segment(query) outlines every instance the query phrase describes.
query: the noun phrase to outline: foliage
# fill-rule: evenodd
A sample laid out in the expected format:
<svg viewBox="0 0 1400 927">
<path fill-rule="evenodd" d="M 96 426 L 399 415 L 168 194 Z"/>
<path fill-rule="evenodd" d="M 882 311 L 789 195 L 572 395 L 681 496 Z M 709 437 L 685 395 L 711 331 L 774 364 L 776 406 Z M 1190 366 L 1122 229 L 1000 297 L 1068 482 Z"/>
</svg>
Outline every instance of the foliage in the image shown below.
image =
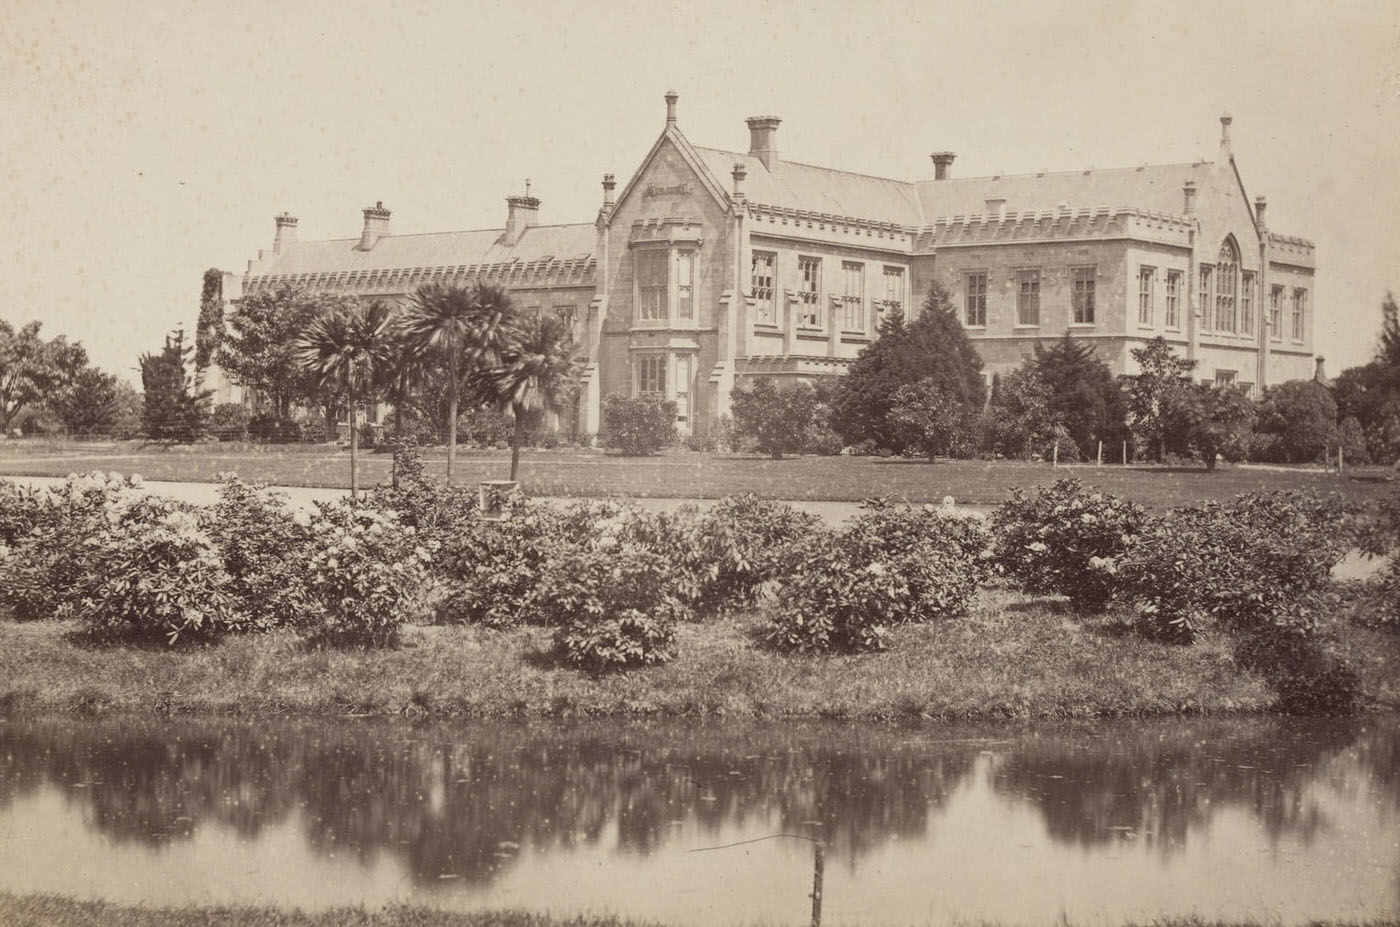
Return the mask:
<svg viewBox="0 0 1400 927">
<path fill-rule="evenodd" d="M 1174 348 L 1159 335 L 1142 348 L 1132 348 L 1130 352 L 1140 372 L 1122 377 L 1123 393 L 1126 401 L 1129 423 L 1135 433 L 1151 442 L 1159 461 L 1164 460 L 1169 451 L 1180 450 L 1186 442 L 1181 438 L 1179 409 L 1183 397 L 1190 385 L 1196 362 L 1177 355 Z"/>
<path fill-rule="evenodd" d="M 319 633 L 333 642 L 385 646 L 396 642 L 401 624 L 415 616 L 421 605 L 432 553 L 419 539 L 415 529 L 401 525 L 395 514 L 341 500 L 334 504 L 319 503 L 310 524 L 305 587 L 320 619 Z"/>
<path fill-rule="evenodd" d="M 204 371 L 216 357 L 225 336 L 225 303 L 223 297 L 223 272 L 215 267 L 204 271 L 200 304 L 195 336 L 195 352 L 194 361 L 196 370 Z"/>
<path fill-rule="evenodd" d="M 1374 360 L 1366 364 L 1345 370 L 1335 379 L 1332 393 L 1340 420 L 1357 422 L 1366 446 L 1367 456 L 1375 462 L 1390 465 L 1400 459 L 1400 382 L 1400 372 L 1390 371 L 1382 360 Z M 1356 456 L 1348 450 L 1348 459 Z"/>
<path fill-rule="evenodd" d="M 1363 428 L 1356 417 L 1346 417 L 1339 423 L 1337 431 L 1337 442 L 1341 450 L 1344 463 L 1355 465 L 1368 465 L 1373 463 Z"/>
<path fill-rule="evenodd" d="M 1299 463 L 1323 460 L 1337 443 L 1337 406 L 1329 390 L 1313 380 L 1294 380 L 1266 388 L 1258 410 L 1257 431 L 1275 436 L 1273 462 Z"/>
<path fill-rule="evenodd" d="M 992 454 L 1015 459 L 1027 459 L 1050 456 L 1050 449 L 1055 441 L 1057 421 L 1048 404 L 1045 387 L 1036 366 L 1028 363 L 994 379 L 984 419 L 984 443 Z"/>
<path fill-rule="evenodd" d="M 1064 594 L 1078 610 L 1099 612 L 1107 605 L 1114 586 L 1117 563 L 1132 546 L 1145 518 L 1142 507 L 1107 493 L 1084 488 L 1079 480 L 1067 477 L 1028 496 L 1023 489 L 1013 489 L 1012 498 L 998 507 L 991 518 L 996 566 L 1033 594 Z"/>
<path fill-rule="evenodd" d="M 210 434 L 224 442 L 238 442 L 248 440 L 250 419 L 247 408 L 238 403 L 220 403 L 214 407 L 207 424 L 207 429 Z"/>
<path fill-rule="evenodd" d="M 87 365 L 87 354 L 80 344 L 70 343 L 62 335 L 46 342 L 40 335 L 41 322 L 31 322 L 17 330 L 8 322 L 0 319 L 0 434 L 8 433 L 22 411 L 56 395 L 62 388 L 71 383 Z"/>
<path fill-rule="evenodd" d="M 279 421 L 290 421 L 292 405 L 310 401 L 314 393 L 314 378 L 295 358 L 297 340 L 314 319 L 339 305 L 335 299 L 284 284 L 273 289 L 259 290 L 236 301 L 226 320 L 226 331 L 216 353 L 217 361 L 234 383 L 256 390 L 267 398 L 274 418 Z"/>
<path fill-rule="evenodd" d="M 1357 539 L 1351 511 L 1338 497 L 1293 492 L 1254 492 L 1227 502 L 1175 509 L 1145 525 L 1117 571 L 1121 594 L 1136 607 L 1138 624 L 1148 636 L 1189 643 L 1201 633 L 1218 627 L 1233 633 L 1267 632 L 1308 637 L 1315 632 L 1322 607 L 1319 598 L 1330 582 L 1330 571 Z"/>
<path fill-rule="evenodd" d="M 605 446 L 620 450 L 624 456 L 649 456 L 674 444 L 677 440 L 675 423 L 677 412 L 676 404 L 659 396 L 650 394 L 632 398 L 615 394 L 607 396 L 603 404 L 603 437 Z"/>
<path fill-rule="evenodd" d="M 58 615 L 78 619 L 88 634 L 105 639 L 176 642 L 207 639 L 243 625 L 244 618 L 232 593 L 216 544 L 200 524 L 198 514 L 189 507 L 157 495 L 126 493 L 107 498 L 98 530 L 86 536 L 83 545 L 85 581 L 81 594 L 62 603 Z"/>
<path fill-rule="evenodd" d="M 882 322 L 878 339 L 863 349 L 840 382 L 842 386 L 833 404 L 831 426 L 848 446 L 869 440 L 898 452 L 908 446 L 908 433 L 889 417 L 899 387 L 933 377 L 970 416 L 982 409 L 985 393 L 981 374 L 982 362 L 960 322 L 947 290 L 935 281 L 918 318 L 908 325 L 900 312 L 892 313 Z"/>
<path fill-rule="evenodd" d="M 469 407 L 458 416 L 458 437 L 479 447 L 489 447 L 507 443 L 510 439 L 514 422 L 510 414 L 497 408 L 486 406 Z"/>
<path fill-rule="evenodd" d="M 675 522 L 690 522 L 690 530 L 666 532 L 665 525 L 656 526 L 641 540 L 674 558 L 673 563 L 684 566 L 691 578 L 687 599 L 698 615 L 712 615 L 754 607 L 765 584 L 779 578 L 794 546 L 804 545 L 819 532 L 821 519 L 783 504 L 748 494 L 737 497 L 724 497 L 700 515 L 682 510 Z"/>
<path fill-rule="evenodd" d="M 469 520 L 452 536 L 444 538 L 438 573 L 445 591 L 436 608 L 438 621 L 477 624 L 498 628 L 511 627 L 532 620 L 531 599 L 558 547 L 558 513 L 546 506 L 530 503 L 517 490 L 505 502 L 507 517 L 500 521 Z"/>
<path fill-rule="evenodd" d="M 967 411 L 947 385 L 932 377 L 928 377 L 914 383 L 901 386 L 895 393 L 889 415 L 891 421 L 906 431 L 906 446 L 924 453 L 932 460 L 939 452 L 952 457 L 959 441 L 968 433 Z"/>
<path fill-rule="evenodd" d="M 1237 664 L 1264 676 L 1276 694 L 1276 709 L 1286 714 L 1316 716 L 1341 716 L 1355 713 L 1361 701 L 1361 684 L 1357 672 L 1319 641 L 1305 637 L 1254 632 L 1242 635 L 1235 640 L 1233 648 Z"/>
<path fill-rule="evenodd" d="M 1237 385 L 1189 384 L 1176 398 L 1175 420 L 1179 429 L 1176 434 L 1206 466 L 1207 470 L 1215 470 L 1218 456 L 1233 461 L 1243 460 L 1248 451 L 1256 412 L 1254 404 Z"/>
<path fill-rule="evenodd" d="M 612 548 L 573 548 L 563 553 L 551 565 L 533 601 L 540 622 L 555 627 L 555 646 L 570 664 L 595 672 L 653 665 L 668 662 L 675 654 L 674 625 L 685 609 L 672 593 L 668 562 L 657 553 L 631 544 Z"/>
<path fill-rule="evenodd" d="M 401 524 L 417 529 L 421 537 L 444 544 L 461 532 L 472 530 L 477 517 L 477 494 L 475 488 L 439 483 L 427 477 L 416 440 L 410 436 L 391 439 L 396 485 L 374 487 L 368 495 L 366 505 L 395 512 Z"/>
<path fill-rule="evenodd" d="M 801 453 L 816 408 L 817 394 L 813 386 L 801 381 L 779 388 L 771 378 L 758 376 L 750 388 L 733 390 L 731 408 L 735 430 L 742 436 L 752 439 L 758 451 L 778 461 L 785 454 Z"/>
<path fill-rule="evenodd" d="M 262 629 L 304 622 L 311 609 L 305 584 L 308 529 L 288 508 L 286 496 L 256 484 L 245 483 L 230 473 L 219 474 L 219 500 L 203 512 L 203 526 L 214 542 L 229 580 L 227 589 L 253 628 Z"/>
<path fill-rule="evenodd" d="M 142 394 L 125 381 L 118 381 L 114 392 L 114 413 L 110 431 L 111 436 L 120 439 L 128 439 L 140 436 L 144 427 L 142 417 L 144 402 Z"/>
<path fill-rule="evenodd" d="M 44 402 L 44 406 L 57 417 L 66 433 L 73 435 L 105 435 L 114 432 L 119 411 L 118 400 L 118 382 L 115 377 L 92 367 L 83 367 L 66 384 L 53 391 Z"/>
<path fill-rule="evenodd" d="M 47 495 L 45 491 L 0 479 L 0 545 L 11 547 L 32 532 L 40 524 L 47 508 Z"/>
<path fill-rule="evenodd" d="M 1029 363 L 1033 364 L 1049 411 L 1055 423 L 1063 427 L 1076 445 L 1080 455 L 1088 460 L 1096 457 L 1100 441 L 1112 447 L 1126 438 L 1126 408 L 1122 391 L 1106 363 L 1099 358 L 1092 345 L 1074 341 L 1068 333 L 1047 350 L 1036 344 L 1034 357 Z"/>
<path fill-rule="evenodd" d="M 205 433 L 211 391 L 197 389 L 186 365 L 193 350 L 185 345 L 183 328 L 166 336 L 164 347 L 160 354 L 145 354 L 139 359 L 143 392 L 143 431 L 149 439 L 159 441 L 193 442 Z"/>
</svg>

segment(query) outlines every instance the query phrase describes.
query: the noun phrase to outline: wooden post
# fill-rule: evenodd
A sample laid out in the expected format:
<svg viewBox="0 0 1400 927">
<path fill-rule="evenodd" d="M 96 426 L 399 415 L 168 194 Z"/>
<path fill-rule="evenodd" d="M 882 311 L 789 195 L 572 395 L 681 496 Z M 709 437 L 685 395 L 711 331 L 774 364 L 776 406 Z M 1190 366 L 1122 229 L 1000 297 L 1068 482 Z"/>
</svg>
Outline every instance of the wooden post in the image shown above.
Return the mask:
<svg viewBox="0 0 1400 927">
<path fill-rule="evenodd" d="M 1342 473 L 1344 464 L 1343 449 L 1339 442 L 1337 458 L 1338 464 L 1338 474 Z"/>
<path fill-rule="evenodd" d="M 1057 468 L 1058 464 L 1058 438 L 1056 438 L 1052 454 L 1052 468 Z"/>
<path fill-rule="evenodd" d="M 1122 457 L 1121 462 L 1125 467 L 1128 463 L 1126 452 L 1126 440 L 1123 440 L 1122 445 Z"/>
<path fill-rule="evenodd" d="M 813 890 L 811 895 L 812 901 L 812 912 L 811 927 L 820 927 L 823 889 L 824 859 L 823 844 L 818 840 L 814 845 L 814 873 Z"/>
<path fill-rule="evenodd" d="M 1097 466 L 1102 468 L 1103 458 L 1103 444 L 1102 440 L 1098 440 L 1097 457 Z"/>
</svg>

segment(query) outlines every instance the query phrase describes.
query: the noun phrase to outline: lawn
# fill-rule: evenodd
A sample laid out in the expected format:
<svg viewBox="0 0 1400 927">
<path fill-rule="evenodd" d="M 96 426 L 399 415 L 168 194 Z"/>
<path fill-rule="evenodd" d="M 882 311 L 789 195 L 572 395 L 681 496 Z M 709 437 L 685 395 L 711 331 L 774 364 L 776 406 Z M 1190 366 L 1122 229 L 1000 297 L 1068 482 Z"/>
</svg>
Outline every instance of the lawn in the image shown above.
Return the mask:
<svg viewBox="0 0 1400 927">
<path fill-rule="evenodd" d="M 189 648 L 90 646 L 70 638 L 73 626 L 58 622 L 18 623 L 0 620 L 0 713 L 77 712 L 205 713 L 249 715 L 350 715 L 506 718 L 654 716 L 745 719 L 824 718 L 883 722 L 915 720 L 964 721 L 1043 720 L 1268 710 L 1274 698 L 1264 681 L 1236 667 L 1221 636 L 1184 647 L 1151 642 L 1123 630 L 1112 617 L 1076 618 L 1058 602 L 1030 598 L 1004 588 L 987 588 L 964 619 L 893 628 L 887 652 L 855 656 L 805 657 L 775 653 L 762 644 L 763 621 L 755 614 L 679 627 L 677 656 L 670 664 L 595 678 L 560 664 L 551 651 L 549 632 L 538 627 L 504 631 L 462 626 L 409 627 L 401 647 L 383 650 L 313 648 L 291 631 L 232 637 L 220 643 Z M 1400 636 L 1337 623 L 1341 644 L 1362 677 L 1365 698 L 1374 708 L 1400 709 Z"/>
<path fill-rule="evenodd" d="M 1389 494 L 1389 470 L 1356 470 L 1343 475 L 1308 469 L 1268 469 L 1222 465 L 1215 473 L 1195 468 L 1065 466 L 1009 461 L 947 461 L 811 456 L 777 461 L 751 456 L 705 454 L 676 450 L 651 458 L 625 458 L 595 450 L 523 451 L 519 480 L 533 495 L 594 497 L 616 495 L 668 498 L 715 498 L 749 492 L 775 499 L 853 501 L 884 494 L 916 502 L 937 502 L 950 495 L 961 504 L 997 504 L 1015 487 L 1041 486 L 1063 476 L 1073 476 L 1156 509 L 1210 500 L 1222 500 L 1258 488 L 1336 491 L 1361 502 Z M 13 441 L 0 444 L 0 475 L 55 476 L 95 469 L 139 474 L 151 480 L 211 482 L 220 471 L 235 471 L 246 480 L 277 486 L 348 487 L 348 452 L 324 446 L 209 445 L 167 448 L 136 444 L 72 444 Z M 458 455 L 456 479 L 467 484 L 509 476 L 509 451 L 465 450 Z M 387 454 L 363 454 L 359 482 L 364 487 L 388 480 L 391 468 Z M 433 448 L 427 454 L 428 471 L 440 477 L 445 473 L 445 451 Z"/>
</svg>

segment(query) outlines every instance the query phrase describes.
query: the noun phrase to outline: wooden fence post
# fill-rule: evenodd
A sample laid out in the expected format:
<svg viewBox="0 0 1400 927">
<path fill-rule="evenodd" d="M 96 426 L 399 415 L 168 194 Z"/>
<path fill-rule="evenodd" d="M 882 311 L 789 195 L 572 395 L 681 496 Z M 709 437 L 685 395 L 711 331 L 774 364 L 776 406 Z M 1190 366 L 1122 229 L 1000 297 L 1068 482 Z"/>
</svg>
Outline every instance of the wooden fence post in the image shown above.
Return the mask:
<svg viewBox="0 0 1400 927">
<path fill-rule="evenodd" d="M 811 895 L 812 901 L 812 908 L 811 927 L 820 927 L 823 889 L 824 863 L 824 852 L 822 842 L 818 841 L 814 843 L 814 873 L 813 890 Z"/>
</svg>

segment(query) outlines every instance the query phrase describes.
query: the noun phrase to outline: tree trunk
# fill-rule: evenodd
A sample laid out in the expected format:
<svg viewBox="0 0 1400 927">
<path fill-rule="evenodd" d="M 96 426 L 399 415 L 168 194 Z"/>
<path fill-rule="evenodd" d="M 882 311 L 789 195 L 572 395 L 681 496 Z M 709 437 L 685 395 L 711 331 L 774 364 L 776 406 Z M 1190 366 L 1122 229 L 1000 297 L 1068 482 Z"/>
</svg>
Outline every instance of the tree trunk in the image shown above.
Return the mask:
<svg viewBox="0 0 1400 927">
<path fill-rule="evenodd" d="M 400 486 L 399 475 L 399 456 L 402 446 L 402 417 L 401 407 L 396 404 L 394 413 L 395 417 L 394 435 L 395 440 L 391 464 L 391 478 L 393 490 L 398 490 Z"/>
<path fill-rule="evenodd" d="M 353 505 L 356 499 L 357 489 L 357 470 L 356 472 L 358 434 L 356 410 L 353 395 L 349 404 L 350 466 L 350 497 Z"/>
<path fill-rule="evenodd" d="M 517 407 L 512 409 L 514 416 L 514 423 L 510 477 L 511 482 L 516 480 L 521 446 L 523 442 L 524 432 L 524 411 Z"/>
<path fill-rule="evenodd" d="M 449 366 L 448 431 L 448 445 L 446 479 L 448 485 L 452 485 L 457 441 L 458 387 L 455 343 L 450 346 Z"/>
<path fill-rule="evenodd" d="M 1207 471 L 1212 472 L 1216 470 L 1217 462 L 1217 455 L 1213 448 L 1205 456 L 1205 462 Z"/>
</svg>

